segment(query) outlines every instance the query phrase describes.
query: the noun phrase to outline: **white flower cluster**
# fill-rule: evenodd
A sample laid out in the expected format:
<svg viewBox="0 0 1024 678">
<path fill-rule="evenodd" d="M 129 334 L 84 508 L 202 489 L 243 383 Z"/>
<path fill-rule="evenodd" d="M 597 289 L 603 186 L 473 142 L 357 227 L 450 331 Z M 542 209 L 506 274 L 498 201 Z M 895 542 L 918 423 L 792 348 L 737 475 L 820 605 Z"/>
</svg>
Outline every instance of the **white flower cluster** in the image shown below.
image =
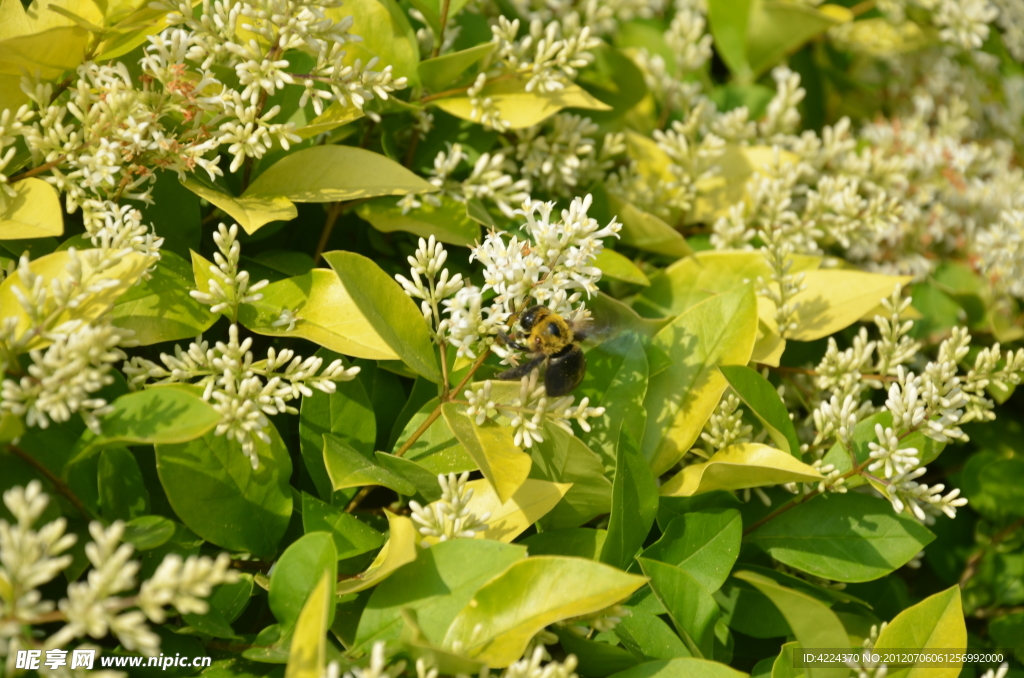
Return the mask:
<svg viewBox="0 0 1024 678">
<path fill-rule="evenodd" d="M 86 200 L 130 198 L 148 200 L 155 166 L 183 175 L 201 167 L 212 177 L 221 173 L 216 152 L 224 149 L 232 158 L 231 171 L 237 171 L 247 159 L 259 158 L 278 144 L 286 150 L 298 140 L 293 122 L 275 122 L 281 106 L 265 107 L 268 98 L 291 84 L 304 88 L 300 106 L 310 103 L 318 114 L 332 100 L 361 109 L 366 101 L 405 87 L 405 78 L 394 79 L 389 65 L 375 72 L 376 58 L 365 64 L 346 61 L 345 43 L 360 39 L 348 32 L 353 20 L 332 15 L 340 0 L 309 2 L 274 0 L 206 2 L 197 18 L 190 2 L 163 4 L 172 27 L 148 38 L 137 78 L 124 63 L 83 63 L 69 84 L 67 97 L 50 85 L 24 79 L 22 87 L 34 105 L 0 113 L 0 184 L 10 194 L 9 182 L 37 174 L 64 192 L 71 212 Z M 20 138 L 31 153 L 32 169 L 12 177 L 2 173 L 14 156 L 14 144 Z M 294 52 L 306 53 L 316 61 L 308 73 L 291 73 Z M 240 87 L 229 86 L 220 75 L 225 68 L 232 69 Z"/>
<path fill-rule="evenodd" d="M 52 580 L 72 563 L 72 557 L 67 552 L 76 540 L 75 535 L 65 534 L 66 522 L 62 517 L 38 529 L 32 529 L 50 501 L 37 480 L 24 487 L 16 487 L 3 494 L 4 503 L 15 519 L 15 525 L 0 519 L 0 648 L 12 660 L 19 649 L 67 647 L 70 642 L 89 636 L 99 640 L 112 633 L 127 650 L 153 655 L 159 652 L 160 639 L 145 622 L 164 623 L 168 605 L 183 613 L 205 614 L 209 608 L 206 600 L 216 585 L 235 581 L 237 574 L 230 569 L 230 558 L 224 553 L 215 559 L 193 556 L 183 561 L 179 555 L 168 555 L 151 578 L 138 585 L 137 579 L 140 563 L 132 560 L 133 546 L 121 543 L 125 525 L 119 521 L 106 528 L 96 521 L 88 525 L 92 541 L 85 546 L 85 553 L 92 567 L 85 578 L 68 585 L 66 598 L 57 603 L 44 599 L 39 587 Z M 43 640 L 31 632 L 32 626 L 63 621 L 62 628 Z"/>
<path fill-rule="evenodd" d="M 397 202 L 405 213 L 422 206 L 421 199 L 435 206 L 441 204 L 441 198 L 446 196 L 462 203 L 473 199 L 490 201 L 508 218 L 516 216 L 512 206 L 530 198 L 530 181 L 524 178 L 515 179 L 512 173 L 516 171 L 515 163 L 502 152 L 482 153 L 474 164 L 468 177 L 462 181 L 452 177 L 469 156 L 458 143 L 450 144 L 447 151 L 440 151 L 435 158 L 434 165 L 429 174 L 429 181 L 440 191 L 421 195 L 406 195 Z"/>
<path fill-rule="evenodd" d="M 478 516 L 471 511 L 468 505 L 474 491 L 466 487 L 469 476 L 468 471 L 460 475 L 454 473 L 438 475 L 438 482 L 442 490 L 441 498 L 425 507 L 414 501 L 409 502 L 412 520 L 419 525 L 418 531 L 424 536 L 437 538 L 440 542 L 456 538 L 474 538 L 477 533 L 485 531 L 490 513 L 486 512 Z M 426 542 L 420 542 L 424 548 L 430 545 Z"/>
<path fill-rule="evenodd" d="M 355 667 L 341 675 L 340 664 L 336 660 L 329 663 L 324 673 L 324 678 L 398 678 L 406 668 L 406 661 L 400 661 L 393 664 L 388 663 L 386 655 L 386 642 L 378 641 L 372 645 L 369 664 L 364 667 Z"/>
<path fill-rule="evenodd" d="M 176 344 L 174 355 L 160 354 L 162 366 L 141 357 L 134 357 L 122 367 L 132 388 L 141 388 L 151 380 L 157 383 L 194 383 L 204 387 L 203 399 L 210 402 L 221 418 L 215 432 L 238 442 L 254 468 L 258 467 L 258 444 L 270 444 L 268 417 L 282 413 L 297 414 L 297 409 L 289 403 L 303 396 L 311 396 L 314 388 L 326 393 L 334 393 L 337 381 L 350 381 L 359 373 L 359 367 L 346 369 L 339 358 L 322 370 L 323 359 L 316 356 L 303 359 L 290 349 L 268 349 L 266 360 L 254 361 L 251 338 L 240 339 L 236 320 L 239 304 L 259 301 L 263 296 L 257 292 L 268 283 L 264 280 L 250 286 L 248 272 L 238 270 L 240 244 L 237 240 L 237 224 L 227 229 L 222 223 L 214 237 L 219 250 L 215 255 L 216 264 L 209 267 L 209 292 L 191 291 L 191 295 L 201 302 L 212 305 L 212 311 L 230 314 L 232 319 L 228 342 L 218 342 L 212 347 L 200 336 L 185 350 Z M 290 313 L 282 315 L 288 324 L 302 321 Z"/>
<path fill-rule="evenodd" d="M 94 394 L 113 381 L 111 366 L 126 357 L 119 347 L 131 345 L 132 331 L 112 326 L 109 312 L 117 298 L 109 291 L 120 286 L 119 267 L 126 259 L 142 255 L 145 262 L 156 263 L 161 242 L 141 225 L 138 212 L 129 208 L 119 208 L 111 203 L 89 203 L 85 228 L 97 247 L 80 251 L 70 247 L 64 273 L 50 279 L 34 271 L 27 253 L 21 257 L 9 289 L 20 304 L 20 315 L 12 308 L 0 322 L 0 368 L 12 376 L 0 382 L 0 413 L 8 412 L 23 418 L 28 426 L 48 427 L 51 422 L 66 422 L 77 412 L 94 432 L 100 432 L 100 418 L 110 410 L 106 401 Z M 23 373 L 18 366 L 17 357 L 27 352 L 31 361 Z M 36 348 L 41 340 L 47 343 L 46 348 Z"/>
<path fill-rule="evenodd" d="M 956 508 L 967 503 L 955 489 L 943 496 L 944 485 L 929 486 L 916 481 L 927 471 L 921 464 L 921 450 L 906 443 L 908 435 L 918 432 L 939 443 L 967 439 L 959 425 L 968 421 L 993 419 L 993 403 L 984 392 L 990 385 L 1005 389 L 1024 380 L 1024 350 L 1002 352 L 998 343 L 980 351 L 967 375 L 961 375 L 959 366 L 967 356 L 972 338 L 964 328 L 954 328 L 951 337 L 940 344 L 937 360 L 929 362 L 916 374 L 905 365 L 914 358 L 920 346 L 907 336 L 913 323 L 902 319 L 910 300 L 901 300 L 899 288 L 884 304 L 891 315 L 874 319 L 882 338 L 870 342 L 863 330 L 846 351 L 839 351 L 832 339 L 815 377 L 817 388 L 832 397 L 821 402 L 811 415 L 817 432 L 815 446 L 833 437 L 852 454 L 852 435 L 857 423 L 878 410 L 892 414 L 892 426 L 875 425 L 875 440 L 869 443 L 869 460 L 863 465 L 875 487 L 885 494 L 897 512 L 910 511 L 917 519 L 931 523 L 939 513 L 954 517 Z M 890 382 L 884 406 L 876 409 L 865 396 L 869 388 L 881 388 L 884 379 Z"/>
<path fill-rule="evenodd" d="M 740 406 L 741 401 L 734 393 L 728 392 L 720 401 L 714 412 L 705 424 L 700 435 L 701 439 L 709 445 L 711 454 L 732 445 L 750 442 L 753 430 L 752 426 L 743 422 L 743 410 Z"/>
<path fill-rule="evenodd" d="M 538 188 L 553 196 L 571 197 L 579 186 L 585 186 L 602 177 L 613 165 L 613 158 L 626 150 L 622 133 L 607 133 L 599 150 L 594 138 L 600 128 L 588 118 L 571 114 L 562 113 L 554 116 L 544 123 L 517 132 L 515 155 L 521 176 L 530 182 L 531 187 Z"/>
<path fill-rule="evenodd" d="M 492 80 L 503 75 L 513 75 L 526 80 L 525 90 L 546 93 L 564 89 L 576 76 L 579 70 L 593 62 L 593 55 L 588 51 L 602 44 L 600 39 L 593 35 L 590 26 L 574 11 L 548 21 L 535 18 L 530 22 L 527 34 L 518 39 L 520 24 L 519 19 L 509 20 L 503 16 L 498 17 L 497 25 L 492 26 L 493 41 L 497 46 L 493 59 L 496 63 L 495 72 L 487 77 Z"/>
<path fill-rule="evenodd" d="M 480 424 L 502 415 L 509 419 L 509 426 L 513 429 L 514 445 L 531 448 L 535 442 L 544 442 L 544 424 L 550 423 L 572 434 L 571 421 L 575 420 L 584 431 L 591 431 L 588 419 L 604 416 L 605 407 L 589 407 L 589 398 L 585 397 L 575 406 L 575 396 L 563 396 L 550 401 L 543 384 L 539 383 L 539 371 L 535 370 L 528 376 L 522 378 L 519 396 L 508 403 L 497 401 L 492 397 L 492 384 L 489 380 L 464 392 L 468 403 L 466 414 Z"/>
</svg>

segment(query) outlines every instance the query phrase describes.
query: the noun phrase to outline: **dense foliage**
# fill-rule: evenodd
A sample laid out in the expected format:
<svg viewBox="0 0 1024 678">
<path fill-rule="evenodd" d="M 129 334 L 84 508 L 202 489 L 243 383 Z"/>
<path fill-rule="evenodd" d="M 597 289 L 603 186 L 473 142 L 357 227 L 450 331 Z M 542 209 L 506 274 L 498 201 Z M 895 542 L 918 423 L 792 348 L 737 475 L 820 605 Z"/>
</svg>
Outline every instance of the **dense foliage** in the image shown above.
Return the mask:
<svg viewBox="0 0 1024 678">
<path fill-rule="evenodd" d="M 211 667 L 172 666 L 167 675 L 389 678 L 488 675 L 510 678 L 756 678 L 1021 677 L 1024 658 L 1024 462 L 1019 385 L 1024 374 L 1024 1 L 1012 0 L 443 0 L 0 0 L 0 554 L 0 675 L 83 672 L 64 663 L 29 667 L 18 652 L 97 648 L 102 655 L 210 656 Z M 1002 651 L 998 661 L 949 659 L 938 669 L 877 659 L 800 667 L 795 650 Z"/>
</svg>

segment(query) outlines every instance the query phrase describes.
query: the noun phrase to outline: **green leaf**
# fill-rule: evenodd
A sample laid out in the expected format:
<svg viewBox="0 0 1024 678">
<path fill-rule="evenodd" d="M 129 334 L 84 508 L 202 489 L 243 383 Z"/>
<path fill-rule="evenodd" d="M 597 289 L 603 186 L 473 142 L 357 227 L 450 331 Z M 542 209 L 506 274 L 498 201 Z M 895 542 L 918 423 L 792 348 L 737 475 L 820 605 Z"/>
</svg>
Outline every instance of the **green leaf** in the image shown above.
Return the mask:
<svg viewBox="0 0 1024 678">
<path fill-rule="evenodd" d="M 649 662 L 613 675 L 611 678 L 676 678 L 682 676 L 689 678 L 744 678 L 748 675 L 735 670 L 724 664 L 703 659 L 695 658 L 678 658 L 661 661 Z"/>
<path fill-rule="evenodd" d="M 839 24 L 852 21 L 854 16 L 848 8 L 837 5 L 824 5 L 816 8 L 811 6 L 776 0 L 751 0 L 746 39 L 746 52 L 753 74 L 757 76 L 772 67 L 787 55 L 794 52 L 807 41 L 830 28 Z"/>
<path fill-rule="evenodd" d="M 443 647 L 450 648 L 460 644 L 465 654 L 499 668 L 507 666 L 521 657 L 531 639 L 543 628 L 562 619 L 591 613 L 618 602 L 644 584 L 644 578 L 622 572 L 612 567 L 585 559 L 542 556 L 519 561 L 481 588 L 454 619 L 445 636 Z"/>
<path fill-rule="evenodd" d="M 175 523 L 169 519 L 162 516 L 152 515 L 146 515 L 130 519 L 125 523 L 124 541 L 132 544 L 136 550 L 142 551 L 154 549 L 166 543 L 175 534 Z"/>
<path fill-rule="evenodd" d="M 645 575 L 649 577 L 651 587 L 659 601 L 663 604 L 687 648 L 697 658 L 712 657 L 715 624 L 720 615 L 718 607 L 711 595 L 700 583 L 684 570 L 676 566 L 641 557 L 637 559 Z"/>
<path fill-rule="evenodd" d="M 895 514 L 886 500 L 853 492 L 843 494 L 820 495 L 789 510 L 761 526 L 746 538 L 749 543 L 757 544 L 777 560 L 795 568 L 823 578 L 846 582 L 870 581 L 884 576 L 905 564 L 935 538 L 931 532 L 908 516 Z"/>
<path fill-rule="evenodd" d="M 606 530 L 587 528 L 568 528 L 551 530 L 535 533 L 523 539 L 518 543 L 528 548 L 530 555 L 553 555 L 578 557 L 598 560 L 607 535 Z"/>
<path fill-rule="evenodd" d="M 481 586 L 527 555 L 524 547 L 492 541 L 459 539 L 439 543 L 421 552 L 416 561 L 405 565 L 374 590 L 362 613 L 354 646 L 368 648 L 376 641 L 399 641 L 403 626 L 403 610 L 413 611 L 418 624 L 430 644 L 439 645 L 453 619 L 467 604 Z"/>
<path fill-rule="evenodd" d="M 270 576 L 270 583 L 267 600 L 271 610 L 286 634 L 295 627 L 307 601 L 323 579 L 327 578 L 328 599 L 334 599 L 333 585 L 337 578 L 337 557 L 332 536 L 325 532 L 313 532 L 300 537 L 288 547 L 277 561 Z M 333 605 L 328 608 L 333 619 Z"/>
<path fill-rule="evenodd" d="M 628 258 L 613 250 L 604 247 L 591 264 L 603 271 L 601 276 L 637 285 L 646 286 L 650 284 L 649 280 L 642 270 L 638 267 Z"/>
<path fill-rule="evenodd" d="M 355 577 L 339 582 L 336 588 L 339 596 L 365 590 L 378 584 L 402 566 L 416 560 L 418 549 L 416 542 L 416 528 L 411 519 L 393 514 L 385 509 L 389 530 L 389 538 L 375 559 L 365 571 Z"/>
<path fill-rule="evenodd" d="M 243 198 L 272 199 L 282 197 L 295 202 L 334 202 L 388 195 L 399 195 L 437 191 L 435 187 L 400 165 L 384 156 L 364 149 L 348 146 L 326 145 L 309 147 L 287 155 L 258 176 L 243 194 Z"/>
<path fill-rule="evenodd" d="M 635 654 L 644 658 L 654 660 L 693 656 L 680 638 L 662 618 L 639 609 L 633 608 L 628 616 L 623 617 L 614 631 L 625 647 Z"/>
<path fill-rule="evenodd" d="M 138 464 L 130 451 L 122 447 L 114 447 L 103 450 L 100 455 L 97 478 L 100 500 L 100 505 L 103 516 L 111 520 L 129 521 L 133 518 L 144 516 L 149 510 L 149 498 L 145 488 L 143 476 Z"/>
<path fill-rule="evenodd" d="M 220 415 L 190 387 L 181 385 L 155 386 L 154 387 L 120 396 L 111 404 L 112 410 L 103 418 L 101 432 L 98 436 L 89 431 L 84 433 L 72 461 L 79 461 L 105 446 L 120 444 L 163 444 L 184 443 L 202 437 L 213 429 L 220 420 Z"/>
<path fill-rule="evenodd" d="M 442 407 L 442 414 L 450 429 L 469 454 L 477 463 L 484 476 L 493 487 L 502 502 L 508 501 L 523 484 L 529 475 L 532 465 L 531 457 L 514 444 L 511 429 L 490 421 L 480 424 L 463 413 L 461 406 L 451 403 L 444 403 Z"/>
<path fill-rule="evenodd" d="M 262 197 L 245 195 L 240 197 L 233 196 L 217 185 L 200 178 L 196 173 L 181 181 L 187 189 L 219 208 L 236 221 L 247 234 L 252 235 L 263 226 L 274 221 L 290 221 L 298 216 L 297 208 L 291 200 L 281 196 Z"/>
<path fill-rule="evenodd" d="M 959 585 L 954 585 L 900 612 L 879 634 L 874 651 L 902 651 L 912 647 L 914 652 L 926 652 L 944 648 L 963 651 L 968 647 L 968 639 L 961 602 L 961 590 Z M 939 668 L 914 665 L 890 669 L 890 673 L 898 678 L 921 678 L 925 676 L 937 678 L 956 678 L 962 672 L 960 663 Z"/>
<path fill-rule="evenodd" d="M 753 585 L 756 589 L 769 598 L 786 619 L 802 649 L 832 649 L 836 650 L 849 649 L 850 645 L 846 632 L 836 615 L 824 604 L 808 595 L 780 585 L 771 579 L 748 571 L 735 573 L 734 576 Z M 843 667 L 809 667 L 805 669 L 809 678 L 847 678 L 850 669 Z"/>
<path fill-rule="evenodd" d="M 567 653 L 575 655 L 578 661 L 577 671 L 582 675 L 595 678 L 603 678 L 637 665 L 639 661 L 630 652 L 621 647 L 583 637 L 568 628 L 555 626 L 551 629 L 556 635 L 563 650 Z"/>
<path fill-rule="evenodd" d="M 783 615 L 767 597 L 749 583 L 730 577 L 725 585 L 713 594 L 722 611 L 722 619 L 731 629 L 755 638 L 777 638 L 789 636 L 792 632 Z"/>
<path fill-rule="evenodd" d="M 725 378 L 717 369 L 718 365 L 745 364 L 750 358 L 757 332 L 757 305 L 752 287 L 747 285 L 732 292 L 722 293 L 695 306 L 682 314 L 658 333 L 652 341 L 651 354 L 669 363 L 658 374 L 653 368 L 644 405 L 648 415 L 643 442 L 643 452 L 655 475 L 660 475 L 669 469 L 689 450 L 718 403 L 727 385 Z"/>
<path fill-rule="evenodd" d="M 523 129 L 539 123 L 565 108 L 576 108 L 596 110 L 610 110 L 610 108 L 576 85 L 568 85 L 564 89 L 544 93 L 536 91 L 530 92 L 525 91 L 525 82 L 516 80 L 489 83 L 485 88 L 482 95 L 492 100 L 494 107 L 499 111 L 503 121 L 507 121 L 513 130 Z M 477 121 L 473 115 L 473 108 L 470 98 L 464 94 L 435 100 L 431 104 L 456 117 L 473 122 Z"/>
<path fill-rule="evenodd" d="M 57 191 L 48 183 L 40 179 L 30 177 L 17 182 L 9 187 L 15 191 L 14 197 L 0 192 L 0 240 L 29 239 L 62 235 L 64 231 L 63 213 Z"/>
<path fill-rule="evenodd" d="M 529 474 L 533 477 L 558 483 L 568 483 L 572 486 L 561 502 L 541 521 L 544 530 L 575 527 L 584 524 L 596 516 L 609 513 L 611 509 L 612 484 L 605 476 L 600 458 L 579 439 L 559 427 L 549 424 L 544 427 L 545 440 L 534 444 L 529 453 L 533 463 Z"/>
<path fill-rule="evenodd" d="M 28 35 L 20 35 L 0 40 L 0 74 L 20 75 L 24 72 L 37 73 L 44 80 L 56 79 L 67 70 L 73 70 L 79 66 L 84 59 L 90 35 L 88 31 L 78 26 L 65 26 L 55 27 Z"/>
<path fill-rule="evenodd" d="M 423 202 L 422 206 L 404 214 L 394 198 L 383 198 L 375 199 L 359 205 L 356 211 L 359 216 L 370 223 L 379 231 L 387 233 L 398 231 L 410 232 L 423 238 L 428 238 L 432 235 L 440 242 L 467 247 L 472 245 L 480 238 L 480 225 L 473 219 L 469 217 L 465 206 L 447 197 L 442 197 L 440 206 L 436 206 L 428 202 Z"/>
<path fill-rule="evenodd" d="M 760 421 L 771 438 L 779 448 L 790 453 L 795 457 L 800 458 L 800 446 L 793 423 L 785 406 L 777 391 L 766 378 L 756 371 L 746 366 L 735 365 L 718 367 L 734 391 Z"/>
<path fill-rule="evenodd" d="M 346 382 L 336 382 L 336 392 L 329 394 L 314 390 L 312 396 L 303 396 L 299 416 L 299 434 L 300 448 L 304 462 L 321 498 L 328 500 L 332 495 L 333 487 L 326 468 L 324 458 L 324 434 L 332 434 L 346 441 L 348 445 L 365 456 L 373 453 L 377 430 L 374 412 L 361 380 L 356 379 Z M 337 355 L 321 350 L 317 354 L 329 362 Z"/>
<path fill-rule="evenodd" d="M 750 18 L 752 0 L 708 0 L 708 19 L 716 50 L 733 74 L 742 80 L 750 77 L 750 67 L 747 57 L 747 31 Z"/>
<path fill-rule="evenodd" d="M 747 443 L 727 447 L 715 454 L 706 462 L 687 466 L 679 473 L 664 484 L 660 490 L 663 495 L 678 496 L 689 496 L 717 490 L 735 490 L 797 482 L 818 482 L 823 478 L 816 469 L 798 460 L 786 452 L 758 443 Z"/>
<path fill-rule="evenodd" d="M 296 135 L 303 139 L 308 139 L 333 130 L 364 117 L 364 112 L 351 103 L 344 104 L 336 100 L 321 113 L 307 124 L 300 127 L 295 130 Z"/>
<path fill-rule="evenodd" d="M 619 234 L 623 244 L 660 255 L 678 258 L 692 256 L 693 252 L 681 234 L 658 217 L 642 210 L 614 194 L 609 193 L 609 208 L 622 223 L 623 227 Z"/>
<path fill-rule="evenodd" d="M 643 403 L 647 388 L 648 364 L 642 341 L 636 333 L 626 332 L 595 347 L 586 353 L 587 371 L 578 391 L 591 395 L 591 406 L 602 406 L 606 408 L 605 416 L 592 420 L 590 432 L 582 433 L 581 438 L 601 458 L 605 468 L 610 471 L 614 469 L 616 462 L 616 451 L 621 431 L 626 430 L 638 441 L 643 434 L 645 423 Z"/>
<path fill-rule="evenodd" d="M 344 61 L 345 65 L 355 65 L 357 58 L 364 66 L 373 58 L 379 59 L 376 71 L 388 66 L 392 67 L 395 78 L 404 77 L 408 79 L 410 87 L 418 84 L 419 43 L 404 11 L 394 0 L 346 0 L 345 4 L 327 9 L 326 15 L 337 22 L 349 16 L 353 19 L 351 33 L 360 36 L 361 40 L 346 43 Z"/>
<path fill-rule="evenodd" d="M 423 61 L 419 64 L 418 70 L 422 84 L 430 91 L 439 92 L 452 87 L 465 76 L 470 69 L 478 63 L 488 58 L 496 48 L 496 43 L 486 42 L 464 50 L 447 54 Z"/>
<path fill-rule="evenodd" d="M 739 553 L 742 536 L 742 521 L 739 511 L 732 509 L 706 509 L 678 516 L 668 526 L 659 540 L 643 551 L 643 557 L 680 567 L 687 572 L 709 592 L 716 592 L 726 580 Z"/>
<path fill-rule="evenodd" d="M 189 292 L 194 288 L 194 277 L 191 265 L 173 252 L 163 251 L 160 259 L 148 278 L 141 281 L 118 298 L 111 312 L 112 324 L 118 327 L 131 330 L 135 333 L 132 338 L 144 346 L 194 337 L 210 328 L 219 316 L 210 312 L 208 307 L 189 296 Z"/>
<path fill-rule="evenodd" d="M 295 622 L 295 632 L 289 649 L 288 660 L 285 671 L 285 678 L 321 678 L 326 665 L 327 631 L 330 627 L 330 619 L 333 608 L 333 586 L 332 571 L 328 569 L 322 573 L 317 584 L 309 594 Z"/>
<path fill-rule="evenodd" d="M 370 259 L 352 252 L 328 252 L 323 257 L 334 270 L 358 311 L 374 330 L 408 367 L 418 374 L 436 383 L 442 381 L 429 332 L 416 304 L 404 292 L 399 284 Z"/>
<path fill-rule="evenodd" d="M 657 481 L 639 450 L 635 438 L 624 429 L 619 440 L 616 467 L 612 492 L 611 514 L 608 526 L 608 535 L 601 552 L 601 561 L 625 569 L 632 561 L 642 546 L 655 520 L 658 508 L 657 491 Z"/>
<path fill-rule="evenodd" d="M 985 501 L 998 506 L 1004 511 L 1012 515 L 1024 516 L 1024 459 L 1016 458 L 1007 458 L 994 461 L 983 468 L 977 479 L 979 491 L 985 495 Z"/>
<path fill-rule="evenodd" d="M 328 433 L 323 436 L 324 443 L 323 456 L 327 472 L 334 490 L 373 485 L 386 487 L 404 495 L 411 495 L 415 493 L 415 486 L 403 477 L 399 476 L 377 463 L 375 457 L 363 453 L 355 449 L 343 438 Z"/>
<path fill-rule="evenodd" d="M 210 432 L 201 438 L 182 444 L 156 444 L 156 458 L 160 481 L 175 512 L 189 528 L 204 539 L 224 548 L 245 551 L 258 555 L 268 555 L 274 552 L 288 525 L 294 507 L 288 482 L 292 471 L 290 456 L 275 428 L 271 425 L 267 431 L 271 438 L 270 445 L 257 444 L 258 468 L 254 469 L 238 443 Z"/>
<path fill-rule="evenodd" d="M 380 547 L 384 542 L 383 536 L 377 531 L 350 514 L 346 513 L 340 509 L 320 501 L 306 493 L 302 493 L 302 523 L 304 533 L 319 532 L 328 532 L 333 538 L 338 560 L 354 557 Z"/>
</svg>

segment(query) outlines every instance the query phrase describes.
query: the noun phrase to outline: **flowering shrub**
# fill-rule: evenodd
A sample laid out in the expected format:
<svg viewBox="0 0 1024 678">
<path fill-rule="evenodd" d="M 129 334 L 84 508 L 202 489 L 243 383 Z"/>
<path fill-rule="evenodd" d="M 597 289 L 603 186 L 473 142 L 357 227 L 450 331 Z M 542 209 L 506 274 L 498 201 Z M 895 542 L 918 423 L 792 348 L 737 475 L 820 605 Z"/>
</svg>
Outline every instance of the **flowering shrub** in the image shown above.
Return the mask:
<svg viewBox="0 0 1024 678">
<path fill-rule="evenodd" d="M 176 675 L 388 678 L 492 675 L 514 678 L 784 678 L 1024 676 L 1024 460 L 1018 387 L 1024 377 L 1024 5 L 1018 0 L 475 0 L 0 1 L 0 607 L 2 675 L 83 672 L 53 659 L 70 650 L 211 658 L 208 667 L 172 667 Z M 840 661 L 804 666 L 805 654 L 845 654 Z"/>
</svg>

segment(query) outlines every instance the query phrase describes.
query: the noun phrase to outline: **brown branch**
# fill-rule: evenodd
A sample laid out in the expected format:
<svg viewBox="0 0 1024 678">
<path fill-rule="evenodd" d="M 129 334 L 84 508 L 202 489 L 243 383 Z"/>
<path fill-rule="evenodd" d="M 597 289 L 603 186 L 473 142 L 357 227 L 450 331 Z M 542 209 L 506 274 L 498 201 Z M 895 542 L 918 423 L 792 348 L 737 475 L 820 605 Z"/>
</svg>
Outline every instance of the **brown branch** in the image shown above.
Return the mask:
<svg viewBox="0 0 1024 678">
<path fill-rule="evenodd" d="M 15 445 L 10 443 L 6 446 L 8 451 L 26 462 L 49 481 L 57 492 L 66 498 L 79 513 L 87 520 L 98 520 L 99 518 L 92 513 L 62 479 L 52 473 L 49 469 L 27 452 Z"/>
<path fill-rule="evenodd" d="M 335 202 L 328 207 L 327 217 L 314 253 L 314 266 L 319 264 L 336 222 L 342 212 L 341 203 Z"/>
<path fill-rule="evenodd" d="M 46 163 L 30 170 L 27 170 L 8 179 L 8 183 L 12 184 L 18 181 L 32 177 L 50 170 L 58 166 L 64 159 L 63 155 L 62 157 L 54 161 Z"/>
<path fill-rule="evenodd" d="M 375 486 L 371 485 L 367 485 L 362 488 L 354 497 L 350 503 L 346 507 L 345 512 L 350 513 L 355 510 L 366 497 L 371 493 Z"/>
<path fill-rule="evenodd" d="M 442 5 L 440 19 L 440 28 L 436 43 L 433 48 L 432 53 L 432 57 L 436 58 L 439 54 L 443 44 L 444 35 L 450 7 L 450 0 L 443 0 Z"/>
</svg>

